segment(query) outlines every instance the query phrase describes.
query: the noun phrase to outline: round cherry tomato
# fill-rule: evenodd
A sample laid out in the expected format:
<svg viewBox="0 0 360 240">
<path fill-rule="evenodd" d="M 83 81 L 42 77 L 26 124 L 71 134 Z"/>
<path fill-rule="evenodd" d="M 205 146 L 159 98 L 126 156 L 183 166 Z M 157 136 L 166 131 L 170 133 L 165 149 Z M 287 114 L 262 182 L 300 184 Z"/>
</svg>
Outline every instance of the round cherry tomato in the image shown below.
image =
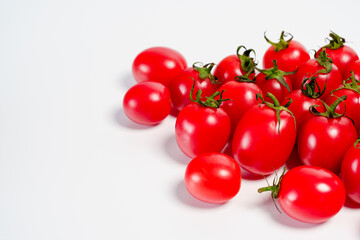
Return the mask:
<svg viewBox="0 0 360 240">
<path fill-rule="evenodd" d="M 198 103 L 191 103 L 182 109 L 177 118 L 175 126 L 176 138 L 177 143 L 183 153 L 184 153 L 191 158 L 193 158 L 202 153 L 211 152 L 221 152 L 229 138 L 231 127 L 231 122 L 227 113 L 222 109 L 214 107 L 207 107 L 203 106 Z"/>
<path fill-rule="evenodd" d="M 143 51 L 139 54 L 138 54 L 133 63 L 132 68 L 133 76 L 137 82 L 150 81 L 159 82 L 167 86 L 170 81 L 187 66 L 185 58 L 178 52 L 172 49 L 164 47 L 153 47 Z"/>
<path fill-rule="evenodd" d="M 296 134 L 295 121 L 291 114 L 287 111 L 285 107 L 281 106 L 273 95 L 267 94 L 273 99 L 274 103 L 271 107 L 271 103 L 263 102 L 260 106 L 256 105 L 245 113 L 239 122 L 233 137 L 233 156 L 240 164 L 244 169 L 252 173 L 262 175 L 267 175 L 272 173 L 283 165 L 291 154 L 296 138 Z M 261 99 L 261 95 L 258 95 Z"/>
<path fill-rule="evenodd" d="M 192 96 L 194 98 L 196 97 L 196 93 L 200 88 L 205 96 L 209 96 L 213 94 L 217 89 L 214 78 L 211 74 L 211 70 L 215 64 L 211 64 L 207 64 L 203 66 L 197 66 L 195 63 L 193 67 L 187 68 L 178 74 L 174 79 L 170 81 L 169 86 L 169 90 L 171 94 L 172 104 L 174 109 L 180 111 L 187 105 L 192 102 L 189 97 L 192 86 L 195 80 L 195 85 L 194 90 Z"/>
<path fill-rule="evenodd" d="M 185 174 L 185 185 L 190 194 L 201 201 L 212 203 L 223 203 L 228 201 L 234 197 L 239 192 L 241 184 L 241 172 L 238 163 L 232 158 L 227 155 L 220 153 L 215 153 L 211 152 L 202 154 L 194 158 L 187 166 Z"/>
<path fill-rule="evenodd" d="M 318 50 L 317 55 L 318 55 L 320 51 L 324 48 L 329 57 L 332 59 L 334 64 L 338 67 L 342 74 L 343 78 L 347 79 L 346 78 L 347 74 L 347 70 L 352 63 L 359 59 L 358 55 L 357 54 L 351 47 L 344 45 L 345 41 L 346 40 L 333 32 L 332 32 L 329 34 L 332 39 L 329 44 L 325 45 L 325 46 Z"/>
<path fill-rule="evenodd" d="M 317 82 L 321 90 L 326 89 L 320 98 L 323 100 L 330 94 L 332 90 L 336 89 L 338 85 L 342 84 L 342 73 L 335 64 L 331 63 L 331 59 L 327 57 L 325 52 L 321 52 L 323 53 L 315 59 L 311 59 L 306 62 L 301 66 L 300 66 L 298 70 L 295 74 L 292 82 L 294 90 L 300 89 L 304 79 L 313 76 L 317 76 Z M 328 70 L 323 66 L 325 65 L 329 68 Z M 326 83 L 326 88 L 324 87 Z M 322 73 L 318 72 L 322 71 Z"/>
<path fill-rule="evenodd" d="M 235 77 L 244 75 L 249 74 L 249 79 L 254 79 L 255 75 L 254 70 L 256 64 L 255 63 L 254 59 L 250 57 L 251 52 L 256 52 L 252 49 L 247 49 L 243 46 L 239 46 L 237 50 L 237 55 L 231 55 L 227 57 L 220 61 L 215 70 L 214 74 L 219 80 L 220 84 L 224 84 L 230 81 L 235 80 Z M 245 50 L 243 54 L 240 54 L 240 51 L 243 47 Z"/>
<path fill-rule="evenodd" d="M 256 83 L 260 88 L 264 94 L 265 96 L 265 100 L 267 101 L 271 101 L 271 99 L 265 95 L 269 92 L 274 95 L 279 102 L 283 101 L 286 96 L 292 91 L 292 85 L 290 77 L 287 73 L 278 69 L 277 64 L 275 59 L 274 61 L 274 65 L 272 68 L 268 69 L 258 70 L 261 72 L 257 75 L 256 79 Z"/>
<path fill-rule="evenodd" d="M 171 110 L 171 104 L 170 93 L 166 87 L 163 84 L 155 82 L 143 82 L 135 85 L 128 90 L 124 97 L 123 102 L 123 107 L 124 111 L 128 118 L 137 123 L 147 125 L 152 125 L 160 123 L 164 119 L 168 116 Z"/>
<path fill-rule="evenodd" d="M 306 165 L 318 166 L 329 170 L 337 174 L 340 172 L 342 158 L 346 151 L 357 138 L 357 132 L 351 120 L 334 112 L 337 105 L 339 104 L 340 100 L 346 99 L 346 96 L 339 99 L 330 107 L 330 111 L 323 113 L 319 116 L 312 118 L 304 124 L 300 132 L 297 140 L 298 146 L 298 150 L 301 161 Z"/>
<path fill-rule="evenodd" d="M 356 203 L 360 204 L 360 145 L 358 141 L 348 149 L 343 158 L 341 168 L 341 177 L 344 183 L 347 195 L 350 199 Z"/>
<path fill-rule="evenodd" d="M 353 120 L 353 121 L 358 132 L 360 135 L 360 86 L 358 85 L 358 81 L 354 78 L 352 78 L 352 82 L 350 83 L 346 83 L 343 85 L 338 86 L 338 90 L 333 91 L 331 95 L 325 100 L 326 103 L 330 105 L 340 97 L 345 95 L 348 97 L 342 102 L 340 102 L 336 109 L 337 113 L 342 113 L 346 111 L 346 116 Z"/>
<path fill-rule="evenodd" d="M 279 43 L 272 42 L 264 35 L 266 41 L 272 45 L 268 48 L 263 57 L 263 67 L 267 69 L 273 67 L 273 60 L 277 60 L 278 65 L 279 69 L 280 69 L 286 72 L 294 72 L 304 63 L 311 58 L 310 57 L 306 49 L 303 45 L 296 41 L 292 40 L 293 37 L 286 41 L 284 38 L 287 34 L 283 31 L 281 34 Z M 292 78 L 292 75 L 289 77 Z"/>
<path fill-rule="evenodd" d="M 356 79 L 360 81 L 360 60 L 357 60 L 355 61 L 351 64 L 349 66 L 345 71 L 344 76 L 344 80 L 349 79 L 352 75 L 351 71 L 352 72 L 354 72 L 354 75 Z"/>
<path fill-rule="evenodd" d="M 261 90 L 256 84 L 248 82 L 242 82 L 233 80 L 235 81 L 230 81 L 221 86 L 218 90 L 220 92 L 224 90 L 223 97 L 227 99 L 231 99 L 231 101 L 224 101 L 220 106 L 229 116 L 231 120 L 231 132 L 234 132 L 239 121 L 245 112 L 258 103 L 256 97 L 258 93 L 262 94 Z"/>
<path fill-rule="evenodd" d="M 321 223 L 326 221 L 338 213 L 345 203 L 346 195 L 344 186 L 339 177 L 333 173 L 323 168 L 312 166 L 299 166 L 290 170 L 283 175 L 275 186 L 267 187 L 258 190 L 261 192 L 269 190 L 273 192 L 272 196 L 278 199 L 281 209 L 289 216 L 297 220 L 308 223 Z"/>
</svg>

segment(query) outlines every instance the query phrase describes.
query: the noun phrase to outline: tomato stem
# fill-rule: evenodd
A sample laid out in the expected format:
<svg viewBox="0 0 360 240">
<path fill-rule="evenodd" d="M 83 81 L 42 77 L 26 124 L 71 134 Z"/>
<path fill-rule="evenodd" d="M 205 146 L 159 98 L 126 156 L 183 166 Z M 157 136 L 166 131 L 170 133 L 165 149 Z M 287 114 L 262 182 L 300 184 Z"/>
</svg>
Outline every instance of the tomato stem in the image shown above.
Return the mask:
<svg viewBox="0 0 360 240">
<path fill-rule="evenodd" d="M 319 99 L 323 104 L 325 108 L 325 112 L 318 112 L 316 108 L 317 107 L 319 107 L 319 105 L 311 105 L 309 109 L 309 111 L 313 114 L 317 116 L 323 116 L 329 118 L 339 118 L 345 115 L 346 111 L 346 106 L 344 102 L 344 104 L 345 108 L 343 113 L 341 114 L 336 113 L 335 110 L 336 108 L 339 104 L 347 99 L 347 97 L 345 94 L 344 96 L 338 97 L 336 101 L 330 106 L 320 99 Z"/>
<path fill-rule="evenodd" d="M 264 33 L 264 37 L 267 42 L 271 44 L 274 48 L 274 49 L 275 52 L 279 52 L 280 50 L 287 49 L 291 40 L 293 39 L 293 36 L 289 33 L 285 33 L 285 31 L 282 31 L 281 34 L 280 38 L 278 43 L 275 43 L 269 40 L 266 36 L 266 32 Z M 290 39 L 286 40 L 283 38 L 286 37 L 289 35 L 291 36 Z"/>
<path fill-rule="evenodd" d="M 326 74 L 332 71 L 332 65 L 333 61 L 332 60 L 328 55 L 325 48 L 322 48 L 322 49 L 319 53 L 317 57 L 315 57 L 316 60 L 319 64 L 320 65 L 324 67 L 325 68 L 320 70 L 315 74 Z"/>
<path fill-rule="evenodd" d="M 316 99 L 321 97 L 325 91 L 327 82 L 326 80 L 325 83 L 323 90 L 321 91 L 319 84 L 317 82 L 318 74 L 317 76 L 316 74 L 309 77 L 305 77 L 300 88 L 302 93 L 306 96 L 310 98 Z M 316 87 L 318 90 L 318 92 L 316 92 Z"/>
<path fill-rule="evenodd" d="M 241 64 L 241 68 L 247 73 L 254 73 L 255 68 L 257 64 L 255 61 L 256 53 L 253 49 L 248 49 L 244 46 L 242 45 L 238 47 L 236 53 L 239 59 Z M 250 57 L 251 53 L 254 53 L 255 58 Z M 240 55 L 240 50 L 244 48 L 244 52 L 241 54 Z"/>
<path fill-rule="evenodd" d="M 333 49 L 333 50 L 338 49 L 342 47 L 343 47 L 344 43 L 345 43 L 345 39 L 341 37 L 332 31 L 331 31 L 329 35 L 332 39 L 325 38 L 330 41 L 329 42 L 328 44 L 324 46 L 324 48 Z"/>
<path fill-rule="evenodd" d="M 200 62 L 195 62 L 192 67 L 199 73 L 199 77 L 203 80 L 204 80 L 207 78 L 209 78 L 211 82 L 211 83 L 216 84 L 220 83 L 215 76 L 211 74 L 211 72 L 216 63 L 208 63 L 204 65 Z"/>
<path fill-rule="evenodd" d="M 330 92 L 332 93 L 339 90 L 344 89 L 352 90 L 360 94 L 360 85 L 359 87 L 360 81 L 356 79 L 353 71 L 351 71 L 351 77 L 343 81 L 343 86 L 339 88 L 332 91 Z M 348 82 L 351 81 L 350 83 Z"/>
</svg>

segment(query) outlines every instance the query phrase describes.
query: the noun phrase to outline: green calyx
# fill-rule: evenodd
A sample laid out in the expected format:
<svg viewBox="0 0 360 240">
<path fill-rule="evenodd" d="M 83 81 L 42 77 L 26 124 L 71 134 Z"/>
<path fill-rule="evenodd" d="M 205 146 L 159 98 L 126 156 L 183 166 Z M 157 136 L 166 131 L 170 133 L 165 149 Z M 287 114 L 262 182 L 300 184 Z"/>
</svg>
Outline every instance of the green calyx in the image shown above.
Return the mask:
<svg viewBox="0 0 360 240">
<path fill-rule="evenodd" d="M 318 57 L 315 57 L 316 60 L 319 64 L 320 65 L 324 67 L 324 69 L 319 70 L 317 73 L 317 74 L 321 73 L 326 74 L 332 71 L 332 65 L 333 61 L 332 60 L 328 55 L 326 52 L 325 48 L 321 48 L 323 49 L 319 52 Z"/>
<path fill-rule="evenodd" d="M 354 143 L 354 148 L 356 148 L 360 149 L 360 145 L 359 147 L 357 146 L 360 141 L 360 136 Z"/>
<path fill-rule="evenodd" d="M 271 186 L 268 181 L 265 179 L 268 185 L 267 187 L 260 188 L 258 189 L 258 193 L 266 192 L 267 191 L 271 191 L 271 196 L 275 206 L 278 210 L 281 213 L 275 202 L 275 199 L 278 198 L 281 185 L 281 183 L 282 179 L 286 172 L 286 168 L 284 168 L 282 173 L 279 177 L 275 171 L 275 177 L 273 180 L 273 182 Z"/>
<path fill-rule="evenodd" d="M 286 82 L 284 78 L 284 76 L 293 74 L 296 72 L 286 72 L 279 69 L 278 68 L 276 60 L 273 60 L 273 68 L 267 69 L 260 69 L 256 68 L 258 71 L 266 75 L 265 80 L 275 79 L 282 85 L 290 92 L 291 92 L 289 85 Z"/>
<path fill-rule="evenodd" d="M 280 50 L 287 49 L 291 40 L 293 39 L 293 37 L 290 33 L 286 33 L 283 31 L 282 30 L 280 38 L 278 43 L 275 43 L 269 40 L 266 36 L 266 32 L 264 33 L 264 37 L 267 42 L 271 44 L 274 48 L 275 53 L 276 52 L 279 52 Z M 289 35 L 291 36 L 290 39 L 286 40 L 283 38 L 286 37 Z"/>
<path fill-rule="evenodd" d="M 208 97 L 206 97 L 206 101 L 203 101 L 201 100 L 202 96 L 201 97 L 202 91 L 203 90 L 199 89 L 196 94 L 196 99 L 192 99 L 194 98 L 192 97 L 195 86 L 195 81 L 192 77 L 193 81 L 193 83 L 192 87 L 190 91 L 190 100 L 193 102 L 199 103 L 200 105 L 204 107 L 219 108 L 222 102 L 229 100 L 232 100 L 230 99 L 224 99 L 222 98 L 223 92 L 226 90 L 220 91 L 222 92 L 216 91 L 215 93 Z M 213 99 L 218 96 L 219 95 L 220 95 L 218 100 Z"/>
<path fill-rule="evenodd" d="M 204 80 L 207 78 L 209 78 L 212 83 L 215 84 L 220 83 L 216 80 L 218 79 L 213 75 L 211 73 L 212 70 L 215 65 L 215 63 L 209 63 L 204 65 L 200 62 L 195 62 L 192 67 L 199 73 L 199 77 L 203 80 Z"/>
<path fill-rule="evenodd" d="M 274 95 L 269 92 L 268 92 L 266 96 L 270 98 L 273 102 L 273 103 L 268 102 L 263 99 L 262 94 L 258 93 L 256 94 L 256 98 L 259 104 L 259 107 L 261 104 L 265 104 L 268 107 L 274 110 L 275 110 L 278 123 L 278 133 L 280 133 L 281 120 L 280 115 L 281 111 L 285 111 L 289 113 L 290 113 L 293 118 L 295 123 L 295 128 L 296 126 L 296 122 L 295 118 L 293 114 L 288 108 L 292 102 L 294 100 L 290 99 L 284 106 L 281 106 L 279 102 Z"/>
<path fill-rule="evenodd" d="M 339 90 L 344 89 L 346 89 L 354 91 L 360 94 L 360 85 L 359 87 L 360 81 L 356 79 L 353 71 L 351 71 L 351 77 L 343 81 L 343 86 L 339 88 L 332 91 L 330 92 L 332 93 Z"/>
<path fill-rule="evenodd" d="M 339 103 L 345 101 L 347 98 L 347 96 L 345 95 L 340 97 L 330 106 L 328 105 L 323 101 L 319 99 L 323 104 L 325 108 L 325 112 L 322 112 L 322 113 L 316 110 L 316 107 L 319 107 L 319 105 L 311 105 L 309 109 L 309 111 L 313 114 L 317 116 L 323 116 L 329 118 L 339 118 L 345 115 L 346 110 L 346 106 L 344 103 L 345 108 L 344 112 L 341 114 L 336 113 L 335 110 Z"/>
<path fill-rule="evenodd" d="M 328 39 L 328 38 L 326 39 L 330 41 L 329 42 L 328 44 L 324 46 L 324 48 L 333 49 L 338 49 L 342 47 L 343 47 L 344 43 L 345 43 L 345 39 L 341 37 L 332 31 L 331 31 L 329 35 L 332 39 Z"/>
<path fill-rule="evenodd" d="M 325 84 L 324 89 L 321 91 L 320 87 L 317 82 L 316 80 L 317 80 L 318 75 L 313 75 L 310 77 L 305 77 L 303 81 L 300 89 L 304 95 L 310 98 L 316 99 L 321 97 L 325 91 L 326 87 L 326 81 Z M 316 90 L 317 88 L 317 92 Z"/>
<path fill-rule="evenodd" d="M 247 73 L 253 73 L 257 64 L 255 62 L 256 52 L 252 49 L 248 49 L 244 46 L 242 45 L 238 47 L 236 53 L 241 63 L 241 68 Z M 243 49 L 244 49 L 244 53 L 240 54 L 240 50 Z M 254 53 L 254 58 L 250 57 L 251 53 Z"/>
</svg>

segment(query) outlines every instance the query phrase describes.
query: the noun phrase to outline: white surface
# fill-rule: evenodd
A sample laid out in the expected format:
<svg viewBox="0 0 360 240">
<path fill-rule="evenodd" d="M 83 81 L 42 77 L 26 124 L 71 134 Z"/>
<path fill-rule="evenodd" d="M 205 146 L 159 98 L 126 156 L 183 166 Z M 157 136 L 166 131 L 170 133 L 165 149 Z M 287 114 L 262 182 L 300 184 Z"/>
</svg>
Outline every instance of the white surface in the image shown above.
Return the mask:
<svg viewBox="0 0 360 240">
<path fill-rule="evenodd" d="M 234 1 L 160 1 L 90 1 L 72 0 L 58 1 L 36 0 L 32 1 L 2 0 L 0 4 L 0 239 L 8 240 L 75 239 L 300 239 L 360 239 L 360 210 L 345 208 L 333 219 L 321 225 L 299 223 L 276 211 L 268 195 L 256 193 L 257 188 L 265 184 L 264 180 L 243 180 L 239 194 L 227 204 L 218 206 L 201 203 L 188 195 L 183 184 L 183 176 L 188 159 L 179 150 L 174 139 L 174 118 L 170 117 L 156 127 L 141 127 L 127 120 L 122 110 L 122 99 L 127 89 L 135 83 L 131 75 L 131 61 L 143 49 L 154 46 L 168 46 L 180 51 L 190 64 L 196 61 L 217 62 L 227 55 L 233 54 L 239 44 L 256 49 L 259 61 L 268 45 L 262 37 L 265 30 L 270 38 L 276 40 L 283 29 L 290 32 L 309 49 L 316 49 L 324 44 L 324 39 L 331 29 L 349 40 L 349 44 L 360 53 L 360 32 L 357 26 L 359 1 Z"/>
</svg>

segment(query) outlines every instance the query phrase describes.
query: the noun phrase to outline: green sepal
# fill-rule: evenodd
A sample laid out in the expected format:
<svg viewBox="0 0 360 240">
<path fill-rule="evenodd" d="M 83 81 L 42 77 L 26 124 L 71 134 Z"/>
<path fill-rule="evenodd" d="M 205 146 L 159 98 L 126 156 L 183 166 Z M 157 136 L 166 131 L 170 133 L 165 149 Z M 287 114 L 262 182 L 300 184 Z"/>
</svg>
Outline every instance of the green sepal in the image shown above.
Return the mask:
<svg viewBox="0 0 360 240">
<path fill-rule="evenodd" d="M 293 38 L 293 36 L 289 33 L 285 33 L 285 31 L 282 31 L 281 34 L 280 38 L 278 43 L 275 43 L 269 40 L 266 36 L 266 32 L 264 33 L 264 37 L 267 42 L 271 44 L 274 48 L 275 53 L 276 52 L 279 52 L 280 50 L 287 49 L 289 45 L 289 44 Z M 289 35 L 291 36 L 290 39 L 286 40 L 283 38 L 286 37 Z"/>
<path fill-rule="evenodd" d="M 332 39 L 328 39 L 328 38 L 326 39 L 330 41 L 329 42 L 328 44 L 324 46 L 324 48 L 333 49 L 333 50 L 338 49 L 342 47 L 343 47 L 344 43 L 345 43 L 345 39 L 341 37 L 332 31 L 331 31 L 329 35 Z"/>
<path fill-rule="evenodd" d="M 347 99 L 347 97 L 345 94 L 344 96 L 338 97 L 339 98 L 330 105 L 332 106 L 330 106 L 320 99 L 319 99 L 323 104 L 325 108 L 325 112 L 320 112 L 316 110 L 316 107 L 321 107 L 318 105 L 312 105 L 309 107 L 309 111 L 313 114 L 317 116 L 323 116 L 329 118 L 339 118 L 345 115 L 346 111 L 346 106 L 344 102 L 345 109 L 344 112 L 345 113 L 339 114 L 334 111 L 339 104 Z"/>
<path fill-rule="evenodd" d="M 203 65 L 203 63 L 199 62 L 195 62 L 192 67 L 199 73 L 199 77 L 203 80 L 204 80 L 207 78 L 209 78 L 212 84 L 217 84 L 221 82 L 216 80 L 218 79 L 213 75 L 211 73 L 212 70 L 215 65 L 215 63 L 210 63 Z"/>
</svg>

